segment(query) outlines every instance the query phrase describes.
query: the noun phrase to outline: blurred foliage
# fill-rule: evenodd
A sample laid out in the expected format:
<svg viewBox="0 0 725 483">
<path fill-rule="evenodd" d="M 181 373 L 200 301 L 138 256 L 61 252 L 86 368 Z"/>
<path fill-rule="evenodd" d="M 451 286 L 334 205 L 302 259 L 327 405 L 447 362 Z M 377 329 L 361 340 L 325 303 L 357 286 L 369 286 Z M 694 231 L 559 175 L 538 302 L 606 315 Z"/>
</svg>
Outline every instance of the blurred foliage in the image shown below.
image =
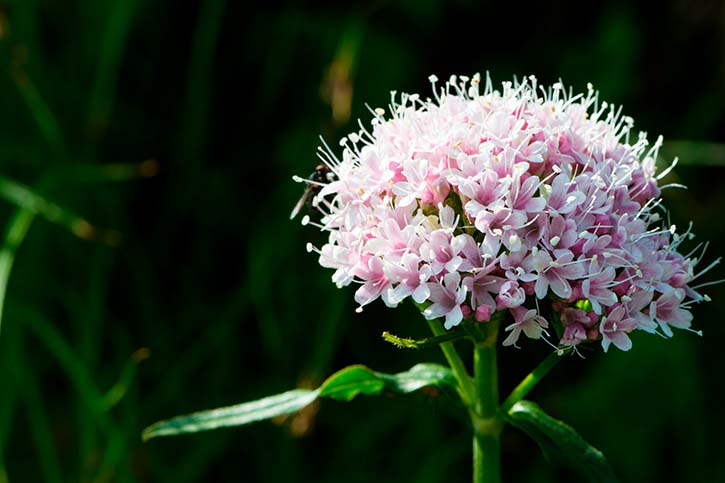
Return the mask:
<svg viewBox="0 0 725 483">
<path fill-rule="evenodd" d="M 357 118 L 369 119 L 365 104 L 384 105 L 391 89 L 428 93 L 427 76 L 490 70 L 495 82 L 534 72 L 545 83 L 561 78 L 579 91 L 592 81 L 606 100 L 623 105 L 641 129 L 664 135 L 663 164 L 678 155 L 682 163 L 668 179 L 691 188 L 665 192 L 673 221 L 681 225 L 693 220 L 700 240 L 711 240 L 711 258 L 724 252 L 719 210 L 724 209 L 725 75 L 725 10 L 721 1 L 675 1 L 649 8 L 633 2 L 539 3 L 528 6 L 455 0 L 304 2 L 2 0 L 0 6 L 0 173 L 16 190 L 1 198 L 0 219 L 6 225 L 0 279 L 8 281 L 0 343 L 0 481 L 189 481 L 467 481 L 470 473 L 470 439 L 450 399 L 429 395 L 359 398 L 348 405 L 328 400 L 279 423 L 141 443 L 141 429 L 153 421 L 199 409 L 228 405 L 297 387 L 313 388 L 337 368 L 356 362 L 384 372 L 399 372 L 422 360 L 442 361 L 437 351 L 402 351 L 380 340 L 383 330 L 418 338 L 428 335 L 413 306 L 388 311 L 376 303 L 359 316 L 352 311 L 352 289 L 337 290 L 304 247 L 308 239 L 319 244 L 323 235 L 286 220 L 301 190 L 289 177 L 312 171 L 318 133 L 333 141 L 352 129 Z M 725 288 L 710 289 L 714 303 L 695 308 L 695 320 L 705 337 L 679 331 L 672 340 L 636 336 L 633 352 L 591 353 L 559 365 L 532 395 L 548 412 L 578 429 L 583 437 L 602 450 L 624 481 L 725 481 L 722 358 Z M 512 428 L 504 434 L 504 472 L 506 481 L 561 481 L 572 476 L 543 459 L 533 443 Z M 543 357 L 547 348 L 530 343 L 524 351 L 500 350 L 504 394 Z M 60 224 L 47 222 L 41 207 L 60 207 Z M 88 226 L 119 235 L 111 238 L 89 236 Z M 88 220 L 79 234 L 65 229 L 76 219 Z M 23 207 L 21 198 L 45 201 Z M 708 277 L 723 278 L 722 267 Z"/>
</svg>

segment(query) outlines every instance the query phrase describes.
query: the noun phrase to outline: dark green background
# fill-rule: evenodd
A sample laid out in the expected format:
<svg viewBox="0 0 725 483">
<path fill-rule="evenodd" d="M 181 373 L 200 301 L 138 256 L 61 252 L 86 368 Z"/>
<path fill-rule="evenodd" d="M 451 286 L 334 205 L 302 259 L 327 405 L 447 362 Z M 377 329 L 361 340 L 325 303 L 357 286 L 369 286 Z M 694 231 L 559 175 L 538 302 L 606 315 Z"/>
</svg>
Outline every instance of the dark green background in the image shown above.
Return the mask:
<svg viewBox="0 0 725 483">
<path fill-rule="evenodd" d="M 683 162 L 668 180 L 689 184 L 689 191 L 667 190 L 665 199 L 680 227 L 693 219 L 699 240 L 712 240 L 708 261 L 723 253 L 725 105 L 725 7 L 717 0 L 669 2 L 652 9 L 623 2 L 536 3 L 423 0 L 330 3 L 142 0 L 1 0 L 0 4 L 0 174 L 32 186 L 45 179 L 41 192 L 100 227 L 120 231 L 123 241 L 115 246 L 77 238 L 63 227 L 38 218 L 18 252 L 10 279 L 0 342 L 0 446 L 5 469 L 0 482 L 195 481 L 444 482 L 470 479 L 470 437 L 458 408 L 443 397 L 361 398 L 349 404 L 326 401 L 308 418 L 140 443 L 142 427 L 171 415 L 243 401 L 314 383 L 347 364 L 360 362 L 387 373 L 402 370 L 421 360 L 442 360 L 437 351 L 404 352 L 380 340 L 383 329 L 404 336 L 424 336 L 426 327 L 410 305 L 392 311 L 376 304 L 355 315 L 351 289 L 337 290 L 304 244 L 323 241 L 319 232 L 286 219 L 302 189 L 290 177 L 311 172 L 319 133 L 333 142 L 353 128 L 355 118 L 370 119 L 364 105 L 385 106 L 389 90 L 429 93 L 428 77 L 489 70 L 495 82 L 534 73 L 546 84 L 561 78 L 580 92 L 592 81 L 605 100 L 623 105 L 639 129 L 665 136 L 663 167 L 677 154 Z M 586 359 L 568 357 L 531 396 L 601 449 L 624 481 L 725 481 L 723 287 L 708 290 L 715 302 L 694 308 L 696 326 L 705 337 L 679 331 L 672 340 L 636 334 L 631 353 L 586 351 Z M 574 476 L 548 462 L 522 434 L 510 428 L 503 436 L 504 481 L 554 482 Z M 160 169 L 157 176 L 117 183 L 80 182 L 72 178 L 89 165 L 139 162 L 154 158 Z M 547 353 L 545 345 L 524 341 L 524 350 L 501 349 L 502 392 L 506 392 Z M 106 392 L 117 381 L 135 350 L 150 349 L 121 401 L 107 413 L 92 412 L 87 390 Z M 2 200 L 0 222 L 7 223 L 16 207 Z M 346 95 L 352 95 L 350 116 L 346 115 Z M 724 277 L 720 266 L 707 279 Z"/>
</svg>

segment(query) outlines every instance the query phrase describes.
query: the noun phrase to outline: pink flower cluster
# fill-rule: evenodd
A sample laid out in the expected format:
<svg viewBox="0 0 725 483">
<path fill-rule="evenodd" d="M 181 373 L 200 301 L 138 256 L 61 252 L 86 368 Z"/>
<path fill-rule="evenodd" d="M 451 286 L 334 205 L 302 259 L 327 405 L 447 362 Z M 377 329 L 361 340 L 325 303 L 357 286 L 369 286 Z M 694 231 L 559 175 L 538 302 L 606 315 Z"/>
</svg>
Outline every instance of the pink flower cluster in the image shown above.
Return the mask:
<svg viewBox="0 0 725 483">
<path fill-rule="evenodd" d="M 600 341 L 605 352 L 611 344 L 625 351 L 631 347 L 629 333 L 636 329 L 671 337 L 673 328 L 689 329 L 692 318 L 690 304 L 709 299 L 690 284 L 717 262 L 696 274 L 694 270 L 701 257 L 677 252 L 681 242 L 692 237 L 690 230 L 678 236 L 674 226 L 664 226 L 659 191 L 654 163 L 661 138 L 650 148 L 643 132 L 630 144 L 631 119 L 602 101 L 589 84 L 586 94 L 574 95 L 558 83 L 545 90 L 533 76 L 521 82 L 505 82 L 495 91 L 489 78 L 483 87 L 479 76 L 453 77 L 442 87 L 432 75 L 434 100 L 392 92 L 388 117 L 383 109 L 375 109 L 372 125 L 342 139 L 342 160 L 326 146 L 318 152 L 334 176 L 320 186 L 312 204 L 323 213 L 319 223 L 303 220 L 329 233 L 329 240 L 322 248 L 307 247 L 319 253 L 320 264 L 335 270 L 332 280 L 339 286 L 358 283 L 355 299 L 361 307 L 379 298 L 391 308 L 410 297 L 423 308 L 425 318 L 442 318 L 448 330 L 466 319 L 488 322 L 496 312 L 508 312 L 504 345 L 515 345 L 521 334 L 536 340 L 557 330 L 559 347 L 574 347 L 585 341 Z"/>
</svg>

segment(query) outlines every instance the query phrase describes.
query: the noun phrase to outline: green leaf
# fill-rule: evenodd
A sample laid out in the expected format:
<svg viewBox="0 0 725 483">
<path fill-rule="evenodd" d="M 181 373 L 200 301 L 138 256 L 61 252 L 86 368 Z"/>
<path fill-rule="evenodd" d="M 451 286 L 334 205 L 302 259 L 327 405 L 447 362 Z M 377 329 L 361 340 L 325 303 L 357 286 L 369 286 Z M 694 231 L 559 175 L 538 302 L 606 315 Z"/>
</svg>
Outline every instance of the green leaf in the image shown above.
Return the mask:
<svg viewBox="0 0 725 483">
<path fill-rule="evenodd" d="M 345 401 L 349 401 L 359 394 L 372 395 L 379 395 L 386 389 L 394 393 L 403 394 L 410 393 L 427 386 L 444 387 L 456 387 L 456 380 L 450 369 L 437 364 L 424 363 L 416 365 L 408 371 L 392 375 L 376 372 L 362 365 L 350 366 L 337 372 L 328 378 L 320 388 L 321 396 Z"/>
<path fill-rule="evenodd" d="M 203 411 L 155 423 L 144 430 L 142 436 L 145 441 L 154 437 L 191 433 L 225 427 L 238 426 L 295 412 L 305 407 L 320 396 L 342 401 L 350 401 L 358 395 L 379 395 L 385 390 L 400 394 L 407 394 L 428 386 L 444 389 L 456 386 L 456 380 L 450 369 L 440 365 L 427 363 L 417 365 L 407 371 L 393 375 L 376 372 L 362 365 L 349 366 L 333 374 L 316 390 L 297 389 L 251 402 L 207 411 Z"/>
<path fill-rule="evenodd" d="M 548 460 L 558 460 L 576 470 L 580 471 L 590 482 L 603 483 L 617 482 L 618 480 L 602 453 L 582 439 L 580 435 L 572 428 L 566 424 L 549 416 L 537 405 L 529 401 L 519 401 L 508 411 L 508 419 L 510 423 L 526 433 L 535 440 Z"/>
<path fill-rule="evenodd" d="M 432 386 L 441 389 L 456 388 L 458 382 L 450 368 L 438 364 L 430 363 L 422 363 L 414 366 L 408 371 L 392 375 L 376 373 L 384 379 L 386 383 L 386 389 L 396 393 L 410 393 L 428 386 Z"/>
<path fill-rule="evenodd" d="M 144 442 L 154 437 L 190 433 L 226 427 L 243 425 L 258 421 L 296 412 L 314 401 L 319 396 L 319 390 L 308 390 L 298 389 L 246 403 L 205 411 L 198 412 L 158 422 L 146 428 L 142 434 Z"/>
<path fill-rule="evenodd" d="M 359 394 L 372 395 L 377 395 L 381 393 L 385 386 L 385 381 L 377 374 L 366 367 L 361 365 L 354 365 L 343 369 L 335 373 L 324 382 L 320 388 L 320 394 L 321 396 L 344 401 L 350 401 Z"/>
</svg>

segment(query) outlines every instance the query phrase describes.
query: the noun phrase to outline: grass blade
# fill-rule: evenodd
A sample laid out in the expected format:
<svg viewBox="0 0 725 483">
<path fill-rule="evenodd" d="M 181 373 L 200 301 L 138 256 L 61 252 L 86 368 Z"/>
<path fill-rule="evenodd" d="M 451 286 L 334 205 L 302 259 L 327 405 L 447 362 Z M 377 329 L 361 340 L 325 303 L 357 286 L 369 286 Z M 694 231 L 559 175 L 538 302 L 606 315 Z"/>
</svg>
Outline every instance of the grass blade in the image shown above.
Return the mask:
<svg viewBox="0 0 725 483">
<path fill-rule="evenodd" d="M 226 5 L 226 0 L 208 0 L 201 3 L 197 26 L 195 30 L 188 74 L 186 104 L 181 140 L 180 153 L 187 161 L 186 165 L 190 172 L 194 173 L 198 170 L 199 154 L 203 146 L 206 132 L 214 57 L 221 24 Z"/>
<path fill-rule="evenodd" d="M 63 134 L 61 128 L 51 110 L 27 75 L 22 69 L 18 61 L 16 60 L 13 67 L 13 79 L 42 136 L 50 147 L 58 153 L 63 152 L 64 148 Z"/>
<path fill-rule="evenodd" d="M 2 326 L 4 304 L 6 295 L 9 277 L 14 261 L 17 250 L 26 236 L 34 217 L 33 213 L 27 209 L 21 208 L 16 211 L 7 225 L 3 246 L 0 250 L 0 334 Z"/>
<path fill-rule="evenodd" d="M 25 352 L 21 350 L 17 352 L 18 356 L 15 362 L 15 381 L 24 402 L 24 407 L 29 425 L 30 433 L 37 447 L 40 470 L 46 482 L 51 483 L 62 483 L 61 469 L 53 442 L 51 427 L 43 402 L 43 398 L 39 390 L 37 381 L 30 367 L 19 355 Z M 22 347 L 22 336 L 18 343 Z"/>
<path fill-rule="evenodd" d="M 0 175 L 0 197 L 34 214 L 40 215 L 49 221 L 63 226 L 80 238 L 88 240 L 100 240 L 112 245 L 118 244 L 121 235 L 116 232 L 98 230 L 86 220 L 68 209 L 57 204 L 45 198 L 27 186 Z"/>
<path fill-rule="evenodd" d="M 131 26 L 131 21 L 137 5 L 137 0 L 116 0 L 115 5 L 112 9 L 101 45 L 101 52 L 96 72 L 94 85 L 90 98 L 88 121 L 90 133 L 96 138 L 104 133 L 110 116 L 114 100 L 120 65 L 125 43 Z"/>
</svg>

